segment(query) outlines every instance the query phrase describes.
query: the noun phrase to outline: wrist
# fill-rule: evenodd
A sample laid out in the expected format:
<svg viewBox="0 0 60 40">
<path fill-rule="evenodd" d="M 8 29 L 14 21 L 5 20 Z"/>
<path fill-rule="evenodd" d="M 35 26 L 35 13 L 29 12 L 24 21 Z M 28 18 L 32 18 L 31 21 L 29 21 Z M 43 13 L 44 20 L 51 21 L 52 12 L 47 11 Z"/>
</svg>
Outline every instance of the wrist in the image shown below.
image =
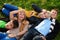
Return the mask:
<svg viewBox="0 0 60 40">
<path fill-rule="evenodd" d="M 16 34 L 15 37 L 16 35 L 16 37 L 20 35 Z"/>
</svg>

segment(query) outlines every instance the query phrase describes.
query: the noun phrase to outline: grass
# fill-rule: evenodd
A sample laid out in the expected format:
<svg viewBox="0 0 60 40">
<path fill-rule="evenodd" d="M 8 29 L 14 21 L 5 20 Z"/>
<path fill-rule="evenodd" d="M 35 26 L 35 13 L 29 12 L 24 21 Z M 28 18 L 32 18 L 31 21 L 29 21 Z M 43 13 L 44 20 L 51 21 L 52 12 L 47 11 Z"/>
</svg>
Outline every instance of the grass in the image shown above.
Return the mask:
<svg viewBox="0 0 60 40">
<path fill-rule="evenodd" d="M 37 0 L 0 0 L 0 10 L 3 6 L 4 3 L 9 3 L 9 4 L 12 4 L 26 9 L 26 10 L 32 10 L 31 5 L 33 3 L 37 4 L 39 6 L 40 4 L 43 5 L 43 7 L 46 7 L 47 5 L 45 6 L 43 4 L 45 4 L 46 0 L 43 0 L 41 1 L 42 2 L 42 4 L 40 3 L 40 1 Z M 54 40 L 60 40 L 60 32 Z M 5 17 L 5 15 L 2 14 L 2 12 L 0 12 L 0 18 Z M 58 20 L 60 20 L 60 15 L 58 15 Z M 48 7 L 49 8 L 49 6 Z M 51 5 L 51 4 L 50 4 Z M 60 4 L 59 5 L 60 5 Z M 52 5 L 53 6 L 53 5 Z M 42 6 L 41 6 L 42 7 Z"/>
</svg>

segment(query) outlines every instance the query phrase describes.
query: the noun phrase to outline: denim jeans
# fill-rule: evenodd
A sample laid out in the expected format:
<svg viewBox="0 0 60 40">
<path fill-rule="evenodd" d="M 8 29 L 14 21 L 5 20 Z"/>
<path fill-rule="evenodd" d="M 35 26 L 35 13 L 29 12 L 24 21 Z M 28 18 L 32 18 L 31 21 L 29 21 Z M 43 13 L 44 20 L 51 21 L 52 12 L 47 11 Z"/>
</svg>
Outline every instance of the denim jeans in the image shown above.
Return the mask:
<svg viewBox="0 0 60 40">
<path fill-rule="evenodd" d="M 23 37 L 21 40 L 33 40 L 33 37 L 37 36 L 35 35 L 40 35 L 40 33 L 36 30 L 33 28 L 29 30 L 28 31 Z"/>
<path fill-rule="evenodd" d="M 10 4 L 5 4 L 4 7 L 5 8 L 11 11 L 16 10 L 18 10 L 18 7 Z"/>
<path fill-rule="evenodd" d="M 5 8 L 2 8 L 2 12 L 5 16 L 9 16 L 10 12 L 10 10 Z"/>
<path fill-rule="evenodd" d="M 14 6 L 10 4 L 5 4 L 3 9 L 2 7 L 2 13 L 6 15 L 7 16 L 9 16 L 9 14 L 11 11 L 18 10 L 18 7 L 16 6 Z"/>
<path fill-rule="evenodd" d="M 15 38 L 11 38 L 7 36 L 4 38 L 0 40 L 18 40 L 14 37 Z"/>
<path fill-rule="evenodd" d="M 8 35 L 9 34 L 5 33 L 0 32 L 0 40 L 17 40 L 15 37 L 13 38 L 8 37 Z"/>
<path fill-rule="evenodd" d="M 1 39 L 7 36 L 7 34 L 5 33 L 0 32 L 0 39 Z"/>
</svg>

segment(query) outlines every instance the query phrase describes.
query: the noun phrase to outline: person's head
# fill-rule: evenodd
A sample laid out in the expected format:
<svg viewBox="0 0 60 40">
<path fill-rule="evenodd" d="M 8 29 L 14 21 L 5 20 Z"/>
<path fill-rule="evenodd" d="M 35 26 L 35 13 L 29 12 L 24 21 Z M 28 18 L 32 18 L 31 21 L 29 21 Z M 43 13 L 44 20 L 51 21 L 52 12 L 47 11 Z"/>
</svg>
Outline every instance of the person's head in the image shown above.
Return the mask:
<svg viewBox="0 0 60 40">
<path fill-rule="evenodd" d="M 42 9 L 42 12 L 38 14 L 40 17 L 41 18 L 48 18 L 49 16 L 49 14 L 47 10 L 46 9 Z"/>
<path fill-rule="evenodd" d="M 43 9 L 42 12 L 43 13 L 45 17 L 43 18 L 48 18 L 49 16 L 49 11 L 48 11 L 45 9 Z"/>
<path fill-rule="evenodd" d="M 12 21 L 12 20 L 5 25 L 6 29 L 11 29 L 19 27 L 17 26 L 19 25 L 17 20 Z"/>
<path fill-rule="evenodd" d="M 51 12 L 51 18 L 54 18 L 54 20 L 57 16 L 57 10 L 56 9 L 52 9 Z"/>
<path fill-rule="evenodd" d="M 41 18 L 45 18 L 45 16 L 42 12 L 38 14 L 38 17 Z"/>
<path fill-rule="evenodd" d="M 50 18 L 51 16 L 50 11 L 47 11 L 47 18 Z"/>
<path fill-rule="evenodd" d="M 23 10 L 20 10 L 17 16 L 18 16 L 18 20 L 22 20 L 21 21 L 25 19 L 26 19 L 25 10 L 21 9 Z"/>
</svg>

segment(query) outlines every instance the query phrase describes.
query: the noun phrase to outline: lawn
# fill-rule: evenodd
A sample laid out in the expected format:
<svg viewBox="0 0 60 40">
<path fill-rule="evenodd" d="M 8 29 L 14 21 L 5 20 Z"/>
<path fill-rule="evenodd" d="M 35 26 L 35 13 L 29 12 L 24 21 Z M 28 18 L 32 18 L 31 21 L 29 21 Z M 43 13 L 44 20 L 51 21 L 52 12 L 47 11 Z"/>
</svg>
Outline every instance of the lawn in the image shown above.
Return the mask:
<svg viewBox="0 0 60 40">
<path fill-rule="evenodd" d="M 48 0 L 50 1 L 46 0 L 0 0 L 0 9 L 2 8 L 4 3 L 8 3 L 16 6 L 21 7 L 27 10 L 32 10 L 31 4 L 36 3 L 34 4 L 38 4 L 36 5 L 42 8 L 47 8 L 45 9 L 50 10 L 54 7 L 58 9 L 59 11 L 57 12 L 60 13 L 60 0 Z M 55 39 L 53 40 L 60 40 L 60 32 Z M 0 17 L 0 18 L 5 17 L 5 14 L 4 16 L 0 10 Z M 59 13 L 57 18 L 59 21 L 60 19 L 60 14 Z"/>
</svg>

